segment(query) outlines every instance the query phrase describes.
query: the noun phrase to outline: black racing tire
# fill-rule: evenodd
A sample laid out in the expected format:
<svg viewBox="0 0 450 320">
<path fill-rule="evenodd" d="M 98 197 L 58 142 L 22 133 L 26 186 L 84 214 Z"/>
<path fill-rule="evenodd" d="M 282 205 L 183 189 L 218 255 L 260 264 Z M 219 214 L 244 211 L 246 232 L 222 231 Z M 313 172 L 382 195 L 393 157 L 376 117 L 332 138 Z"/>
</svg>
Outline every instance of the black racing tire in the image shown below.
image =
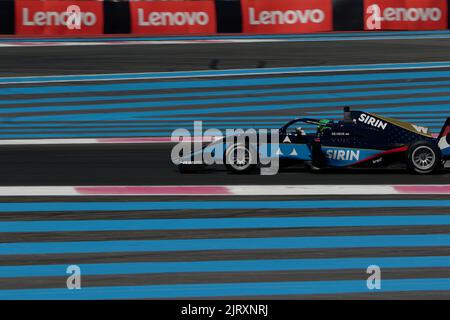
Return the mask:
<svg viewBox="0 0 450 320">
<path fill-rule="evenodd" d="M 410 172 L 416 174 L 430 174 L 439 169 L 442 165 L 442 159 L 441 152 L 437 145 L 434 144 L 427 141 L 417 141 L 409 146 L 407 156 L 407 167 Z"/>
<path fill-rule="evenodd" d="M 240 174 L 248 173 L 252 171 L 257 167 L 258 163 L 258 155 L 255 149 L 251 147 L 247 144 L 238 143 L 230 146 L 225 150 L 224 155 L 225 166 L 230 172 Z M 243 153 L 243 157 L 238 163 L 237 154 L 238 150 L 241 150 Z"/>
</svg>

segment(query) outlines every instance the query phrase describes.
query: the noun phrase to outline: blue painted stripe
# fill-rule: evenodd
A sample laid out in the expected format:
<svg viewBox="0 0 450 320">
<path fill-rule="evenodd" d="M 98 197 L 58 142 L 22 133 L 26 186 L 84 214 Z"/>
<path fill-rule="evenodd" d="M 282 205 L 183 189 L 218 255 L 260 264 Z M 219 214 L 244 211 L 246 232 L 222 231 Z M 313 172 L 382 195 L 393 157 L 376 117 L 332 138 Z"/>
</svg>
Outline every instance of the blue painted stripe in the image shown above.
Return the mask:
<svg viewBox="0 0 450 320">
<path fill-rule="evenodd" d="M 10 108 L 6 107 L 0 109 L 0 114 L 22 113 L 75 111 L 108 110 L 133 108 L 134 109 L 185 106 L 195 105 L 198 106 L 220 104 L 233 104 L 271 102 L 317 100 L 333 100 L 347 98 L 353 99 L 393 95 L 409 95 L 433 93 L 446 93 L 450 92 L 450 88 L 423 88 L 425 89 L 397 90 L 388 90 L 374 91 L 327 93 L 273 96 L 247 97 L 227 98 L 215 98 L 187 100 L 175 100 L 135 102 L 128 102 L 97 104 L 67 105 L 45 106 L 13 107 Z M 373 100 L 362 100 L 353 101 L 349 100 L 336 102 L 313 102 L 305 104 L 298 104 L 298 108 L 307 107 L 320 107 L 336 105 L 337 103 L 346 105 L 350 104 L 357 105 L 364 103 L 368 105 L 375 104 L 421 102 L 446 101 L 450 99 L 450 96 L 439 96 L 435 97 L 419 97 L 397 98 Z M 178 110 L 166 111 L 178 115 Z"/>
<path fill-rule="evenodd" d="M 201 120 L 205 122 L 209 121 L 214 122 L 230 120 L 235 121 L 249 121 L 254 120 L 267 122 L 272 121 L 286 121 L 291 120 L 294 118 L 305 117 L 305 113 L 301 115 L 263 116 L 256 115 L 242 116 L 224 116 L 220 115 L 214 116 L 202 116 L 200 120 L 198 117 L 155 117 L 151 119 L 145 120 L 121 121 L 106 121 L 98 122 L 94 121 L 90 122 L 82 122 L 78 121 L 66 122 L 62 121 L 53 123 L 37 122 L 32 123 L 16 121 L 11 122 L 11 125 L 19 125 L 23 124 L 28 125 L 43 125 L 48 124 L 53 126 L 74 124 L 79 125 L 88 125 L 104 124 L 109 125 L 120 124 L 118 125 L 127 124 L 132 124 L 134 123 L 141 124 L 165 121 L 168 123 L 176 123 L 180 121 L 189 121 L 189 123 L 193 123 L 195 121 Z M 431 112 L 424 110 L 411 114 L 403 112 L 397 112 L 387 113 L 388 115 L 403 118 L 408 117 L 412 119 L 427 119 L 426 117 L 430 117 L 441 119 L 443 115 L 439 112 Z M 340 115 L 332 115 L 330 119 L 338 119 L 342 118 L 342 110 Z M 313 111 L 311 114 L 319 114 L 320 112 Z M 334 113 L 334 111 L 330 111 L 330 113 Z"/>
<path fill-rule="evenodd" d="M 329 41 L 333 42 L 338 41 L 358 41 L 367 40 L 371 41 L 376 40 L 399 40 L 422 39 L 445 39 L 450 38 L 450 35 L 427 35 L 405 36 L 371 36 L 365 35 L 367 36 L 351 37 L 332 37 L 314 38 L 306 39 L 308 38 L 300 39 L 302 38 L 285 39 L 282 41 L 289 42 L 324 42 Z"/>
<path fill-rule="evenodd" d="M 10 121 L 11 125 L 19 125 L 23 124 L 29 126 L 38 124 L 39 125 L 43 125 L 48 124 L 52 126 L 71 124 L 80 125 L 86 125 L 107 124 L 111 125 L 118 124 L 148 123 L 164 121 L 175 123 L 179 121 L 187 121 L 191 122 L 200 120 L 205 121 L 222 121 L 227 120 L 246 121 L 248 122 L 254 120 L 271 121 L 267 119 L 279 119 L 280 122 L 286 122 L 294 118 L 305 117 L 307 114 L 321 117 L 326 116 L 331 119 L 342 119 L 342 110 L 340 113 L 332 111 L 328 112 L 318 111 L 311 111 L 302 115 L 290 116 L 292 115 L 279 116 L 260 116 L 252 114 L 248 116 L 238 116 L 232 117 L 225 115 L 194 117 L 196 116 L 164 117 L 155 117 L 148 119 L 123 121 L 119 120 L 92 121 L 60 121 L 52 123 L 33 121 Z M 430 111 L 425 109 L 417 111 L 413 114 L 402 112 L 389 112 L 383 113 L 384 116 L 388 116 L 405 119 L 407 116 L 417 122 L 417 119 L 425 119 L 430 116 L 436 118 L 443 119 L 441 111 Z"/>
<path fill-rule="evenodd" d="M 121 137 L 166 137 L 170 136 L 171 132 L 138 132 L 140 133 L 132 132 L 124 132 L 104 133 L 64 133 L 42 134 L 33 133 L 25 134 L 10 134 L 0 135 L 0 139 L 19 139 L 23 138 L 25 139 L 64 138 L 105 138 L 110 137 L 114 138 Z"/>
<path fill-rule="evenodd" d="M 111 128 L 140 127 L 144 128 L 155 127 L 162 127 L 173 128 L 173 126 L 187 125 L 185 126 L 193 125 L 193 121 L 199 121 L 198 117 L 193 118 L 189 117 L 179 117 L 170 119 L 172 120 L 167 122 L 168 118 L 157 118 L 152 121 L 122 121 L 110 122 L 106 121 L 100 122 L 56 122 L 52 123 L 42 122 L 33 123 L 29 122 L 12 122 L 1 125 L 5 128 L 20 128 L 24 127 L 29 128 L 35 127 L 40 128 L 46 127 L 51 128 L 86 127 L 93 126 L 106 128 L 111 127 Z M 275 117 L 272 120 L 258 119 L 260 117 L 235 117 L 233 118 L 216 116 L 218 117 L 200 117 L 204 128 L 209 127 L 213 127 L 217 125 L 231 125 L 235 127 L 245 124 L 258 125 L 263 126 L 273 124 L 281 125 L 297 117 L 294 116 Z M 395 117 L 400 120 L 414 122 L 425 121 L 430 124 L 443 124 L 442 114 L 438 114 L 433 118 L 427 111 L 428 118 L 424 118 L 424 115 L 410 116 L 412 115 L 404 113 L 394 114 L 382 114 Z M 326 118 L 337 121 L 341 119 L 333 115 Z M 328 115 L 317 112 L 323 117 Z M 161 121 L 156 119 L 162 119 Z"/>
<path fill-rule="evenodd" d="M 76 128 L 68 126 L 64 128 L 36 128 L 18 127 L 10 129 L 0 130 L 0 137 L 5 133 L 13 133 L 15 132 L 33 135 L 35 133 L 51 133 L 58 134 L 61 132 L 76 132 L 74 133 L 82 132 L 86 133 L 87 132 L 103 134 L 103 132 L 120 132 L 122 131 L 129 132 L 134 130 L 163 131 L 167 132 L 167 136 L 171 136 L 171 131 L 181 127 L 191 131 L 195 130 L 192 125 L 172 124 L 174 125 L 158 125 L 136 126 L 127 126 L 124 128 L 117 127 L 103 128 L 86 128 L 82 127 Z M 270 124 L 265 123 L 255 123 L 247 125 L 243 125 L 238 123 L 230 123 L 225 125 L 221 124 L 217 124 L 203 125 L 203 129 L 206 130 L 212 128 L 224 130 L 227 129 L 259 129 L 263 128 L 268 129 L 277 129 L 281 127 L 282 123 Z M 441 120 L 434 122 L 423 122 L 417 121 L 416 124 L 425 125 L 423 126 L 440 128 L 443 122 Z M 303 128 L 312 130 L 311 132 L 315 131 L 316 126 L 312 125 L 304 125 Z M 138 135 L 141 133 L 137 131 L 133 134 Z M 226 135 L 224 131 L 222 135 Z"/>
<path fill-rule="evenodd" d="M 58 254 L 83 253 L 140 252 L 206 251 L 215 250 L 264 250 L 291 249 L 354 248 L 399 247 L 421 247 L 450 246 L 450 234 L 433 234 L 431 235 L 388 235 L 366 236 L 340 236 L 304 237 L 256 238 L 204 239 L 182 240 L 135 240 L 101 241 L 57 242 L 40 242 L 0 243 L 0 255 Z"/>
<path fill-rule="evenodd" d="M 86 128 L 89 127 L 100 127 L 104 129 L 129 128 L 131 127 L 136 128 L 141 128 L 146 129 L 155 127 L 168 128 L 172 128 L 182 126 L 193 127 L 193 121 L 183 121 L 183 119 L 178 119 L 178 120 L 166 122 L 164 121 L 144 122 L 119 122 L 115 123 L 101 122 L 91 123 L 87 122 L 71 123 L 16 123 L 2 124 L 2 128 L 7 130 L 14 129 L 26 128 L 38 130 L 42 128 L 49 128 L 53 130 L 64 129 L 72 127 L 77 128 L 83 128 L 83 130 L 88 130 L 92 129 L 95 130 L 98 128 Z M 211 127 L 217 125 L 227 125 L 232 127 L 241 126 L 253 126 L 257 124 L 262 126 L 269 125 L 277 125 L 281 126 L 283 124 L 289 119 L 294 119 L 291 117 L 286 119 L 286 121 L 281 121 L 276 119 L 272 120 L 255 120 L 251 121 L 237 118 L 233 121 L 229 120 L 203 121 L 202 126 L 204 127 Z M 426 121 L 433 122 L 438 121 L 443 122 L 440 120 L 428 120 Z"/>
<path fill-rule="evenodd" d="M 450 85 L 450 81 L 432 81 L 428 82 L 420 81 L 418 82 L 396 83 L 370 84 L 342 85 L 313 87 L 289 88 L 260 89 L 232 90 L 201 92 L 173 93 L 153 94 L 140 94 L 113 96 L 93 96 L 73 97 L 39 98 L 26 98 L 10 100 L 0 100 L 0 105 L 28 104 L 41 103 L 56 103 L 100 101 L 106 101 L 142 99 L 182 98 L 191 97 L 214 97 L 240 95 L 281 93 L 298 92 L 330 91 L 341 90 L 367 89 L 386 88 L 396 88 L 422 86 L 446 86 Z"/>
<path fill-rule="evenodd" d="M 156 90 L 169 89 L 192 88 L 236 87 L 251 86 L 285 84 L 285 85 L 325 83 L 335 83 L 350 82 L 373 81 L 395 80 L 412 79 L 427 79 L 446 78 L 450 77 L 450 71 L 416 71 L 412 72 L 369 73 L 359 74 L 332 75 L 320 76 L 275 77 L 251 79 L 221 79 L 197 81 L 144 82 L 142 83 L 129 83 L 98 85 L 49 86 L 45 86 L 14 88 L 2 88 L 0 95 L 21 94 L 37 94 L 60 93 L 94 92 L 117 91 Z"/>
<path fill-rule="evenodd" d="M 415 215 L 413 216 L 362 216 L 340 217 L 294 217 L 272 218 L 217 218 L 195 219 L 142 219 L 120 220 L 81 220 L 59 221 L 30 221 L 0 222 L 0 232 L 57 232 L 89 231 L 150 230 L 178 230 L 201 229 L 216 229 L 275 228 L 290 228 L 331 227 L 396 226 L 439 225 L 450 225 L 450 215 Z"/>
<path fill-rule="evenodd" d="M 36 133 L 20 134 L 5 134 L 0 135 L 0 139 L 20 139 L 22 138 L 27 139 L 50 138 L 105 138 L 110 137 L 114 138 L 123 137 L 169 137 L 173 131 L 158 131 L 156 132 L 125 132 L 103 133 L 105 132 L 97 133 L 58 133 L 40 134 Z M 442 127 L 440 126 L 429 126 L 429 128 L 436 131 Z"/>
<path fill-rule="evenodd" d="M 174 123 L 172 124 L 160 124 L 138 125 L 133 124 L 117 126 L 100 126 L 100 128 L 88 128 L 85 126 L 79 126 L 75 124 L 71 124 L 66 126 L 57 125 L 59 126 L 49 126 L 41 125 L 37 126 L 31 125 L 11 125 L 4 128 L 0 133 L 17 132 L 24 132 L 22 133 L 33 132 L 41 133 L 50 132 L 75 132 L 79 131 L 86 132 L 120 131 L 139 130 L 155 131 L 154 130 L 170 132 L 175 129 L 181 127 L 189 130 L 193 129 L 192 123 L 185 124 L 181 123 Z M 243 125 L 240 123 L 219 123 L 203 124 L 203 130 L 210 128 L 224 129 L 231 128 L 241 128 L 245 129 L 252 128 L 258 129 L 259 128 L 279 128 L 283 123 L 278 122 L 270 123 L 260 123 L 254 122 L 254 123 Z M 310 128 L 314 128 L 314 126 L 309 126 Z"/>
<path fill-rule="evenodd" d="M 71 122 L 67 123 L 63 122 L 45 123 L 10 123 L 4 126 L 5 130 L 26 128 L 32 130 L 32 129 L 39 130 L 46 128 L 54 130 L 70 128 L 82 128 L 87 131 L 91 129 L 94 130 L 98 129 L 97 126 L 103 130 L 110 129 L 130 128 L 153 129 L 171 129 L 180 127 L 187 128 L 193 128 L 193 121 L 184 121 L 183 117 L 177 120 L 168 122 L 145 122 L 133 121 L 114 124 L 110 122 L 99 122 L 95 123 L 83 122 Z M 227 120 L 203 121 L 202 126 L 203 130 L 214 127 L 229 128 L 254 127 L 259 128 L 263 128 L 267 126 L 279 126 L 283 125 L 288 121 L 296 117 L 291 117 L 284 119 L 276 119 L 272 121 L 268 120 L 241 119 L 237 117 L 234 121 Z M 420 118 L 405 118 L 396 114 L 395 119 L 417 123 L 426 123 L 430 125 L 439 125 L 443 124 L 442 115 L 436 117 L 436 119 L 432 118 L 426 119 Z M 322 116 L 335 121 L 341 120 L 334 117 L 327 117 L 326 114 Z M 304 126 L 313 128 L 317 126 L 305 123 Z"/>
<path fill-rule="evenodd" d="M 241 112 L 269 111 L 278 110 L 290 110 L 294 109 L 298 110 L 302 108 L 313 107 L 317 108 L 326 107 L 335 107 L 340 105 L 355 106 L 377 106 L 376 110 L 371 110 L 375 112 L 382 111 L 425 111 L 438 111 L 445 112 L 450 110 L 450 104 L 443 103 L 435 104 L 396 106 L 382 108 L 378 105 L 387 104 L 394 104 L 398 103 L 403 104 L 420 102 L 446 102 L 450 97 L 430 97 L 428 98 L 410 98 L 374 100 L 356 101 L 334 102 L 320 102 L 285 104 L 270 104 L 246 106 L 224 107 L 213 107 L 197 109 L 184 109 L 182 108 L 170 110 L 154 111 L 120 111 L 112 113 L 101 113 L 75 114 L 49 115 L 23 116 L 15 116 L 16 121 L 102 121 L 123 120 L 127 119 L 134 120 L 139 120 L 150 119 L 160 116 L 204 115 L 217 114 L 225 114 Z M 371 111 L 369 107 L 366 111 Z"/>
<path fill-rule="evenodd" d="M 362 293 L 370 292 L 375 295 L 379 292 L 441 291 L 450 291 L 450 278 L 428 278 L 426 279 L 383 279 L 381 289 L 376 291 L 367 289 L 366 279 L 356 280 L 324 281 L 284 282 L 231 283 L 221 284 L 188 284 L 166 285 L 128 286 L 104 287 L 83 287 L 79 290 L 70 290 L 63 288 L 6 290 L 0 290 L 0 299 L 20 300 L 25 299 L 53 300 L 62 299 L 105 299 L 174 298 L 213 297 L 259 296 L 325 294 Z"/>
<path fill-rule="evenodd" d="M 93 275 L 117 275 L 140 274 L 173 273 L 216 272 L 282 271 L 325 270 L 334 270 L 357 269 L 365 270 L 370 265 L 378 265 L 381 269 L 390 268 L 427 268 L 450 267 L 450 256 L 432 256 L 428 257 L 386 257 L 349 258 L 303 259 L 257 260 L 196 261 L 194 262 L 143 262 L 121 263 L 78 264 L 81 270 L 82 275 L 86 276 Z M 27 277 L 41 277 L 66 276 L 66 270 L 69 265 L 33 265 L 29 266 L 0 266 L 0 278 Z"/>
<path fill-rule="evenodd" d="M 0 212 L 41 212 L 64 211 L 121 211 L 144 210 L 193 210 L 238 209 L 291 209 L 314 208 L 369 208 L 392 207 L 445 207 L 450 205 L 450 200 L 438 199 L 440 200 L 320 200 L 316 201 L 312 200 L 298 201 L 184 201 L 162 202 L 155 201 L 151 202 L 18 202 L 0 203 Z"/>
<path fill-rule="evenodd" d="M 233 75 L 264 74 L 272 73 L 272 74 L 295 73 L 320 72 L 358 71 L 365 70 L 379 70 L 402 69 L 425 68 L 433 68 L 440 67 L 445 68 L 450 67 L 450 61 L 444 61 L 440 62 L 397 63 L 357 65 L 316 66 L 294 67 L 264 68 L 248 69 L 211 70 L 195 71 L 150 72 L 136 73 L 108 74 L 82 75 L 46 76 L 12 77 L 6 77 L 0 78 L 0 83 L 27 83 L 34 82 L 39 83 L 55 81 L 92 81 L 131 79 L 154 79 L 184 77 L 196 77 L 219 76 Z"/>
<path fill-rule="evenodd" d="M 27 131 L 36 130 L 43 132 L 40 130 L 49 130 L 54 131 L 63 130 L 69 128 L 80 129 L 87 131 L 93 130 L 94 131 L 113 130 L 118 129 L 119 131 L 125 128 L 132 129 L 153 129 L 167 130 L 181 127 L 189 129 L 193 128 L 193 121 L 184 121 L 180 119 L 177 121 L 163 122 L 150 122 L 146 123 L 138 122 L 123 122 L 115 124 L 106 122 L 88 123 L 15 123 L 2 124 L 3 129 L 0 132 L 10 131 L 19 132 L 23 128 Z M 296 117 L 290 117 L 283 121 L 279 119 L 269 120 L 245 120 L 237 117 L 234 121 L 227 120 L 207 121 L 203 121 L 202 126 L 204 130 L 208 128 L 263 128 L 276 126 L 280 127 L 290 120 Z M 409 121 L 417 123 L 432 125 L 439 125 L 443 124 L 442 116 L 436 119 L 410 118 L 397 117 L 398 120 Z M 314 125 L 304 124 L 305 127 L 315 128 Z M 326 117 L 329 119 L 339 121 L 334 117 Z"/>
</svg>

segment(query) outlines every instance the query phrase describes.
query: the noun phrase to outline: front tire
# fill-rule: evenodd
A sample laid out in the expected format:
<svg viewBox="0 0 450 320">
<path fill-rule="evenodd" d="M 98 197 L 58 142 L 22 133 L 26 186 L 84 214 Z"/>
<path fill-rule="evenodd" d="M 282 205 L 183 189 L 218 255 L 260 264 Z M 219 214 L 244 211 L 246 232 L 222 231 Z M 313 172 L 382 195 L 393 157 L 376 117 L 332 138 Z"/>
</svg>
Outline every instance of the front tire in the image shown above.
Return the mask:
<svg viewBox="0 0 450 320">
<path fill-rule="evenodd" d="M 416 174 L 429 174 L 433 172 L 439 168 L 441 163 L 441 153 L 439 148 L 435 145 L 429 142 L 425 141 L 419 141 L 414 143 L 409 147 L 407 161 L 407 166 L 409 171 Z"/>
<path fill-rule="evenodd" d="M 225 152 L 225 164 L 228 170 L 234 173 L 240 174 L 249 172 L 256 168 L 257 164 L 257 152 L 252 148 L 247 145 L 241 144 L 234 144 L 227 148 Z"/>
</svg>

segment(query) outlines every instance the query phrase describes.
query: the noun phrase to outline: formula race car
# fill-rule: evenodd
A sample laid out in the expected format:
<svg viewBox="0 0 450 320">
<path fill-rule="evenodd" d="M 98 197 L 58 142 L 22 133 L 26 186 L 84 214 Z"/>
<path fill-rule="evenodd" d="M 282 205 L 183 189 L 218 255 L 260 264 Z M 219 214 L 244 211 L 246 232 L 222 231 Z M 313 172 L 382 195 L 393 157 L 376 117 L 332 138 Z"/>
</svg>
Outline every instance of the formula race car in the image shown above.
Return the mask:
<svg viewBox="0 0 450 320">
<path fill-rule="evenodd" d="M 273 144 L 269 137 L 267 141 L 261 142 L 260 136 L 255 134 L 247 134 L 242 140 L 243 134 L 237 134 L 231 137 L 227 136 L 205 146 L 201 149 L 179 157 L 176 163 L 182 173 L 192 166 L 206 166 L 196 160 L 199 154 L 208 154 L 218 163 L 224 164 L 231 172 L 238 173 L 248 172 L 261 165 L 263 159 L 277 157 L 281 163 L 297 163 L 302 162 L 311 170 L 316 171 L 327 168 L 347 168 L 388 167 L 402 162 L 410 172 L 420 174 L 428 174 L 446 167 L 450 167 L 450 118 L 447 119 L 439 135 L 435 137 L 424 127 L 363 111 L 352 111 L 345 106 L 343 119 L 339 121 L 300 118 L 292 120 L 278 130 L 276 149 L 272 148 Z M 317 131 L 308 135 L 300 125 L 302 123 L 315 126 Z"/>
</svg>

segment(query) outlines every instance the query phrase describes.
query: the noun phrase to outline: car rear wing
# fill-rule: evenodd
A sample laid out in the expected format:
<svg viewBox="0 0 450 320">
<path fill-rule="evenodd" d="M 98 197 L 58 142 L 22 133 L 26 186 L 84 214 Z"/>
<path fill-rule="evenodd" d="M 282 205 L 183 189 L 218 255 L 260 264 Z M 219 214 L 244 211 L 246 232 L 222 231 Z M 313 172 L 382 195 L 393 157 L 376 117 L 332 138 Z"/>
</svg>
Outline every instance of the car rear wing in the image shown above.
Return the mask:
<svg viewBox="0 0 450 320">
<path fill-rule="evenodd" d="M 438 137 L 438 140 L 442 139 L 441 138 L 450 134 L 450 118 L 447 118 L 447 119 L 441 130 L 441 131 Z"/>
</svg>

